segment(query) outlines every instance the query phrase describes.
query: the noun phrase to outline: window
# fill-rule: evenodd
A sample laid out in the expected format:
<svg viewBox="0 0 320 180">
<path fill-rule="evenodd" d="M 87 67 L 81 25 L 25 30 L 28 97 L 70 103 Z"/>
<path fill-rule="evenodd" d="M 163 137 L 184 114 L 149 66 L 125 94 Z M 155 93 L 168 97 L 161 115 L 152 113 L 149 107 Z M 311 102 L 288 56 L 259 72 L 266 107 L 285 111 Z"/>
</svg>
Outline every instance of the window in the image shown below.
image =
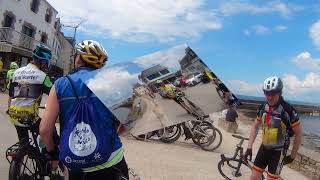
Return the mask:
<svg viewBox="0 0 320 180">
<path fill-rule="evenodd" d="M 192 71 L 196 69 L 196 68 L 192 66 L 188 68 L 191 72 Z"/>
<path fill-rule="evenodd" d="M 33 29 L 30 27 L 26 25 L 23 25 L 22 29 L 22 33 L 25 34 L 30 37 L 33 37 L 34 33 L 34 29 Z"/>
<path fill-rule="evenodd" d="M 47 37 L 46 33 L 42 33 L 41 36 L 41 42 L 45 44 L 47 44 L 48 36 Z"/>
<path fill-rule="evenodd" d="M 163 75 L 170 73 L 168 69 L 165 69 L 159 72 Z"/>
<path fill-rule="evenodd" d="M 39 8 L 40 3 L 39 0 L 32 0 L 31 7 L 31 11 L 34 11 L 32 12 L 37 13 Z"/>
<path fill-rule="evenodd" d="M 52 16 L 52 12 L 49 8 L 48 10 L 47 8 L 45 16 L 45 21 L 49 23 L 51 22 Z"/>
<path fill-rule="evenodd" d="M 13 22 L 14 18 L 12 16 L 8 15 L 6 15 L 4 19 L 4 23 L 3 27 L 12 27 L 13 26 Z"/>
<path fill-rule="evenodd" d="M 196 55 L 190 48 L 190 52 L 189 50 L 188 53 L 191 57 L 195 57 Z"/>
<path fill-rule="evenodd" d="M 160 73 L 155 73 L 147 77 L 149 80 L 152 80 L 161 76 Z"/>
</svg>

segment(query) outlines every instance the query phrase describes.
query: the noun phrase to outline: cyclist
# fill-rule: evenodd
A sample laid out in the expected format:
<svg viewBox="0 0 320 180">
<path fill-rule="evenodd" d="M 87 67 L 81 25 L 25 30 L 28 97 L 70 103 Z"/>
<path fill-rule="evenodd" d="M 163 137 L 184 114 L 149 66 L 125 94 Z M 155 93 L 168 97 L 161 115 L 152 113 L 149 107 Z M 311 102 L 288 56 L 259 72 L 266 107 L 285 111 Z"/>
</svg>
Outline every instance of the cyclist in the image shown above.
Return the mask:
<svg viewBox="0 0 320 180">
<path fill-rule="evenodd" d="M 172 99 L 177 103 L 184 109 L 186 110 L 188 114 L 192 113 L 192 111 L 189 107 L 184 101 L 182 98 L 183 94 L 178 88 L 171 84 L 166 84 L 161 80 L 157 80 L 156 82 L 158 85 L 161 91 L 161 93 L 165 94 L 168 98 Z"/>
<path fill-rule="evenodd" d="M 230 93 L 230 91 L 226 86 L 219 78 L 215 77 L 214 79 L 213 77 L 213 82 L 216 86 L 217 90 L 221 91 L 222 93 L 223 91 L 223 97 L 222 97 L 224 102 L 228 105 L 232 105 L 232 106 L 236 107 L 240 105 L 241 105 L 241 103 L 231 91 Z"/>
<path fill-rule="evenodd" d="M 102 68 L 108 59 L 107 51 L 98 42 L 90 40 L 85 40 L 77 44 L 76 49 L 76 53 L 74 61 L 76 67 L 71 74 L 65 77 L 62 77 L 57 80 L 51 90 L 48 98 L 47 105 L 40 127 L 40 134 L 50 152 L 54 153 L 57 149 L 54 144 L 52 136 L 52 129 L 58 116 L 61 124 L 61 141 L 59 149 L 59 156 L 61 161 L 63 161 L 69 170 L 69 180 L 85 180 L 93 179 L 97 180 L 114 179 L 118 179 L 120 175 L 128 179 L 128 168 L 124 157 L 124 153 L 121 141 L 115 127 L 113 124 L 115 120 L 114 116 L 83 82 L 80 77 L 84 74 Z M 89 114 L 88 109 L 77 111 L 77 108 L 82 108 L 83 102 L 94 103 L 94 113 Z M 82 122 L 72 127 L 73 131 L 68 131 L 69 123 L 75 119 L 71 119 L 73 116 L 81 118 L 87 116 Z M 77 137 L 79 133 L 89 134 L 88 139 L 85 136 Z M 66 145 L 62 147 L 62 141 L 66 138 Z M 106 148 L 98 151 L 96 154 L 95 150 L 105 146 Z M 105 137 L 105 142 L 98 142 Z M 90 122 L 84 123 L 84 120 L 90 120 Z M 89 128 L 83 129 L 84 125 Z M 73 137 L 78 138 L 75 142 Z M 85 156 L 80 154 L 85 152 Z M 65 158 L 62 156 L 69 154 Z M 77 134 L 73 133 L 76 129 Z M 85 143 L 83 140 L 85 137 Z"/>
<path fill-rule="evenodd" d="M 37 126 L 39 126 L 40 121 L 38 108 L 42 98 L 43 93 L 49 94 L 52 84 L 48 76 L 44 71 L 47 67 L 51 58 L 51 50 L 47 47 L 43 45 L 36 45 L 36 47 L 32 53 L 33 60 L 26 66 L 20 68 L 14 71 L 10 85 L 9 92 L 11 98 L 12 96 L 12 101 L 9 109 L 9 113 L 10 119 L 16 128 L 20 144 L 24 144 L 27 143 L 29 137 L 28 132 L 28 126 L 22 123 L 26 117 L 32 119 Z M 57 175 L 58 171 L 57 172 L 58 163 L 57 158 L 50 155 L 50 158 L 52 158 L 52 171 L 53 175 Z M 57 143 L 58 136 L 55 130 L 55 140 Z M 16 63 L 12 61 L 11 65 L 13 64 L 16 68 Z M 12 65 L 10 68 L 14 69 Z"/>
<path fill-rule="evenodd" d="M 11 88 L 10 87 L 10 84 L 12 80 L 12 77 L 15 71 L 19 68 L 16 62 L 11 62 L 10 65 L 10 69 L 7 73 L 7 89 Z M 13 90 L 10 91 L 9 89 L 8 105 L 8 107 L 7 114 L 11 103 L 11 100 L 13 96 Z"/>
<path fill-rule="evenodd" d="M 0 58 L 0 72 L 2 72 L 3 68 L 3 61 L 1 56 Z"/>
<path fill-rule="evenodd" d="M 6 73 L 3 68 L 3 61 L 1 56 L 0 59 L 0 82 L 3 87 L 4 90 L 6 87 Z"/>
<path fill-rule="evenodd" d="M 257 117 L 251 129 L 248 145 L 244 158 L 251 160 L 252 156 L 252 146 L 256 137 L 257 131 L 260 124 L 262 124 L 262 144 L 261 144 L 255 159 L 252 171 L 251 180 L 258 180 L 260 179 L 265 168 L 268 166 L 267 179 L 278 179 L 283 165 L 290 163 L 295 159 L 302 139 L 302 132 L 298 114 L 294 108 L 283 99 L 282 94 L 283 84 L 280 78 L 275 76 L 267 78 L 264 82 L 263 89 L 266 99 L 266 103 L 264 103 L 258 108 Z M 290 155 L 286 154 L 290 141 L 289 137 L 295 135 L 293 147 Z"/>
</svg>

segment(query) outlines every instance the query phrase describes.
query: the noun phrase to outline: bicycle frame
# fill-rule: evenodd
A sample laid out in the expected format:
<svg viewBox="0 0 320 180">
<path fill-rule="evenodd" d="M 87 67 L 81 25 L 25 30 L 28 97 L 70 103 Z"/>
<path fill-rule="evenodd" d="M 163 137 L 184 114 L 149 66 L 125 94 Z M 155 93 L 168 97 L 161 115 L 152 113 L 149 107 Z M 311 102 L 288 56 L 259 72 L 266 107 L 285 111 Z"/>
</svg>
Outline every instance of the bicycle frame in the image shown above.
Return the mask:
<svg viewBox="0 0 320 180">
<path fill-rule="evenodd" d="M 192 120 L 182 123 L 182 126 L 186 127 L 192 135 L 192 137 L 195 136 L 196 132 L 197 133 L 206 137 L 207 137 L 207 133 L 206 135 L 204 132 L 197 130 L 197 128 L 196 127 L 201 124 L 204 120 L 205 117 L 200 117 L 195 120 Z M 190 125 L 189 123 L 190 121 Z M 208 123 L 210 123 L 209 121 Z"/>
<path fill-rule="evenodd" d="M 38 136 L 37 129 L 37 124 L 33 124 L 28 127 L 28 135 L 30 131 L 31 136 L 26 140 L 17 142 L 17 143 L 7 149 L 6 154 L 6 158 L 10 165 L 11 164 L 13 160 L 20 160 L 21 164 L 22 164 L 23 168 L 22 172 L 25 172 L 25 170 L 29 171 L 34 177 L 38 172 L 40 176 L 44 176 L 49 175 L 48 168 L 47 166 L 48 162 L 45 156 L 41 154 L 39 145 L 37 141 Z M 34 159 L 39 162 L 37 162 L 33 164 L 36 172 L 32 172 L 27 166 L 27 159 L 25 163 L 23 158 L 22 160 L 21 157 L 25 157 L 23 156 L 26 155 L 34 157 L 29 159 Z M 23 142 L 25 144 L 20 144 Z M 10 159 L 9 157 L 11 157 L 11 161 Z M 39 172 L 36 171 L 38 170 Z"/>
<path fill-rule="evenodd" d="M 243 149 L 242 144 L 244 143 L 244 139 L 240 139 L 242 140 L 239 142 L 240 143 L 236 145 L 236 151 L 235 151 L 233 156 L 230 158 L 225 157 L 225 155 L 223 154 L 221 154 L 221 159 L 236 159 L 238 155 L 240 159 L 243 160 L 242 157 L 243 159 Z"/>
</svg>

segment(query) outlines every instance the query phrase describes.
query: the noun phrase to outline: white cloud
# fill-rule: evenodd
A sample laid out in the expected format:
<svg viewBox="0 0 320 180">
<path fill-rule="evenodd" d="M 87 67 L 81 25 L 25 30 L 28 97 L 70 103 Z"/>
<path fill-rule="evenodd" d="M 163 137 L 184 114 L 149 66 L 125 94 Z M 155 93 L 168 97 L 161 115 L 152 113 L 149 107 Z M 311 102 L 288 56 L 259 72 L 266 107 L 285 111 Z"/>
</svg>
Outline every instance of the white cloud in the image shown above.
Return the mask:
<svg viewBox="0 0 320 180">
<path fill-rule="evenodd" d="M 306 75 L 306 77 L 302 80 L 301 80 L 296 76 L 292 74 L 285 74 L 283 78 L 284 83 L 285 87 L 285 91 L 289 94 L 294 96 L 298 96 L 300 94 L 314 92 L 315 94 L 313 95 L 318 96 L 320 89 L 320 75 L 316 73 L 311 72 Z"/>
<path fill-rule="evenodd" d="M 304 79 L 300 79 L 295 75 L 291 74 L 287 74 L 283 75 L 282 79 L 284 83 L 284 88 L 283 92 L 286 99 L 301 101 L 311 102 L 315 102 L 319 103 L 320 101 L 319 93 L 320 91 L 320 74 L 311 72 L 304 77 Z M 236 93 L 246 95 L 259 96 L 263 96 L 262 88 L 262 84 L 256 84 L 241 80 L 231 80 L 229 82 L 231 89 L 232 90 Z"/>
<path fill-rule="evenodd" d="M 282 25 L 278 25 L 274 27 L 274 30 L 278 32 L 281 32 L 287 30 L 287 26 Z"/>
<path fill-rule="evenodd" d="M 315 46 L 320 50 L 320 20 L 319 20 L 313 24 L 312 25 L 309 30 L 309 35 L 311 38 Z"/>
<path fill-rule="evenodd" d="M 254 33 L 254 34 L 259 35 L 264 35 L 271 34 L 273 32 L 282 32 L 286 30 L 287 28 L 287 26 L 281 25 L 274 26 L 273 28 L 270 28 L 264 25 L 262 25 L 258 24 L 258 25 L 251 26 L 250 28 L 243 30 L 243 33 L 248 36 L 249 36 Z"/>
<path fill-rule="evenodd" d="M 263 35 L 267 34 L 271 32 L 268 27 L 261 25 L 256 25 L 251 28 L 255 31 L 255 33 L 258 35 Z"/>
<path fill-rule="evenodd" d="M 232 0 L 233 1 L 225 1 L 227 2 L 221 4 L 220 8 L 219 8 L 222 13 L 227 16 L 233 15 L 241 13 L 261 14 L 272 13 L 278 13 L 283 17 L 287 18 L 290 16 L 295 12 L 302 10 L 303 8 L 299 6 L 279 1 L 270 1 L 267 3 L 263 5 L 256 5 L 248 2 Z"/>
<path fill-rule="evenodd" d="M 139 57 L 135 59 L 134 58 L 134 62 L 140 65 L 144 68 L 148 68 L 154 65 L 160 64 L 165 66 L 171 69 L 177 70 L 181 68 L 180 67 L 179 60 L 180 60 L 184 57 L 185 53 L 185 50 L 188 46 L 186 44 L 182 44 L 166 50 L 159 51 L 154 53 Z"/>
<path fill-rule="evenodd" d="M 106 67 L 94 72 L 97 74 L 93 74 L 92 78 L 88 77 L 84 78 L 85 82 L 95 95 L 108 107 L 115 104 L 127 99 L 128 97 L 132 95 L 132 88 L 134 83 L 138 82 L 138 73 L 134 73 L 132 74 L 127 71 L 124 67 L 119 66 L 117 67 L 108 68 Z"/>
<path fill-rule="evenodd" d="M 160 0 L 139 0 L 135 1 L 127 0 L 111 0 L 107 1 L 101 0 L 93 0 L 89 1 L 83 0 L 48 0 L 59 12 L 63 22 L 73 22 L 83 18 L 84 22 L 79 30 L 94 36 L 98 36 L 102 38 L 111 38 L 137 42 L 161 41 L 163 42 L 172 41 L 178 38 L 190 38 L 199 36 L 203 32 L 211 30 L 216 30 L 222 28 L 222 24 L 213 10 L 205 9 L 205 0 L 200 0 L 196 1 L 192 0 Z"/>
<path fill-rule="evenodd" d="M 295 57 L 294 57 L 292 61 L 299 67 L 307 70 L 314 71 L 319 71 L 320 69 L 320 59 L 316 59 L 312 57 L 310 53 L 306 51 L 299 54 Z"/>
<path fill-rule="evenodd" d="M 247 94 L 258 96 L 262 92 L 261 87 L 262 89 L 262 84 L 255 84 L 249 83 L 245 81 L 241 80 L 233 80 L 229 81 L 230 86 L 232 91 L 234 91 L 234 93 Z"/>
</svg>

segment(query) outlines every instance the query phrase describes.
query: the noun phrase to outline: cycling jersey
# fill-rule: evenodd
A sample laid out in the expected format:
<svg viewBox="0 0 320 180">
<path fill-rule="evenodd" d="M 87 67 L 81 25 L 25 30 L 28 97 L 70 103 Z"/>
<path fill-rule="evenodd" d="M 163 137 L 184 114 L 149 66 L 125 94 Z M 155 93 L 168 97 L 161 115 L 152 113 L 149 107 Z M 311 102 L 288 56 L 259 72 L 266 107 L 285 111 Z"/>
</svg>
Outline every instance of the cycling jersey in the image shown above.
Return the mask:
<svg viewBox="0 0 320 180">
<path fill-rule="evenodd" d="M 289 143 L 286 137 L 293 128 L 298 127 L 300 123 L 298 114 L 295 109 L 281 98 L 277 106 L 270 106 L 266 103 L 261 105 L 257 112 L 257 116 L 256 120 L 262 123 L 262 143 L 256 156 L 254 163 L 253 169 L 258 172 L 262 173 L 268 165 L 268 177 L 276 179 L 280 173 L 281 167 L 282 158 L 286 155 L 283 150 L 288 148 Z"/>
<path fill-rule="evenodd" d="M 29 117 L 36 121 L 38 120 L 38 107 L 40 103 L 42 94 L 45 93 L 49 94 L 52 84 L 48 76 L 42 71 L 38 67 L 31 63 L 30 62 L 27 66 L 19 68 L 13 73 L 12 80 L 10 87 L 11 92 L 13 96 L 9 110 L 10 120 L 17 126 L 26 127 L 26 125 L 22 124 L 23 117 Z"/>
<path fill-rule="evenodd" d="M 106 158 L 107 160 L 105 163 L 97 165 L 95 162 L 91 162 L 92 166 L 88 168 L 82 169 L 83 172 L 92 172 L 111 167 L 118 163 L 123 159 L 124 153 L 121 141 L 116 131 L 114 126 L 115 120 L 113 114 L 105 106 L 94 93 L 93 94 L 90 90 L 80 78 L 81 74 L 87 73 L 94 70 L 93 68 L 85 67 L 80 67 L 76 69 L 69 76 L 74 83 L 74 87 L 79 98 L 90 98 L 94 106 L 101 116 L 105 117 L 104 127 L 105 129 L 103 133 L 110 138 L 111 144 L 110 144 L 108 152 L 110 152 Z M 72 91 L 72 87 L 69 80 L 65 77 L 62 77 L 55 81 L 55 87 L 59 103 L 60 111 L 59 117 L 62 131 L 65 123 L 69 120 L 74 110 L 74 104 L 77 104 L 77 99 Z M 104 143 L 109 143 L 108 141 Z"/>
<path fill-rule="evenodd" d="M 262 144 L 266 147 L 271 149 L 274 148 L 282 148 L 284 144 L 284 140 L 287 130 L 292 132 L 292 128 L 296 127 L 300 125 L 299 116 L 295 109 L 281 98 L 279 104 L 273 108 L 266 103 L 260 106 L 257 115 L 257 120 L 262 123 Z"/>
</svg>

